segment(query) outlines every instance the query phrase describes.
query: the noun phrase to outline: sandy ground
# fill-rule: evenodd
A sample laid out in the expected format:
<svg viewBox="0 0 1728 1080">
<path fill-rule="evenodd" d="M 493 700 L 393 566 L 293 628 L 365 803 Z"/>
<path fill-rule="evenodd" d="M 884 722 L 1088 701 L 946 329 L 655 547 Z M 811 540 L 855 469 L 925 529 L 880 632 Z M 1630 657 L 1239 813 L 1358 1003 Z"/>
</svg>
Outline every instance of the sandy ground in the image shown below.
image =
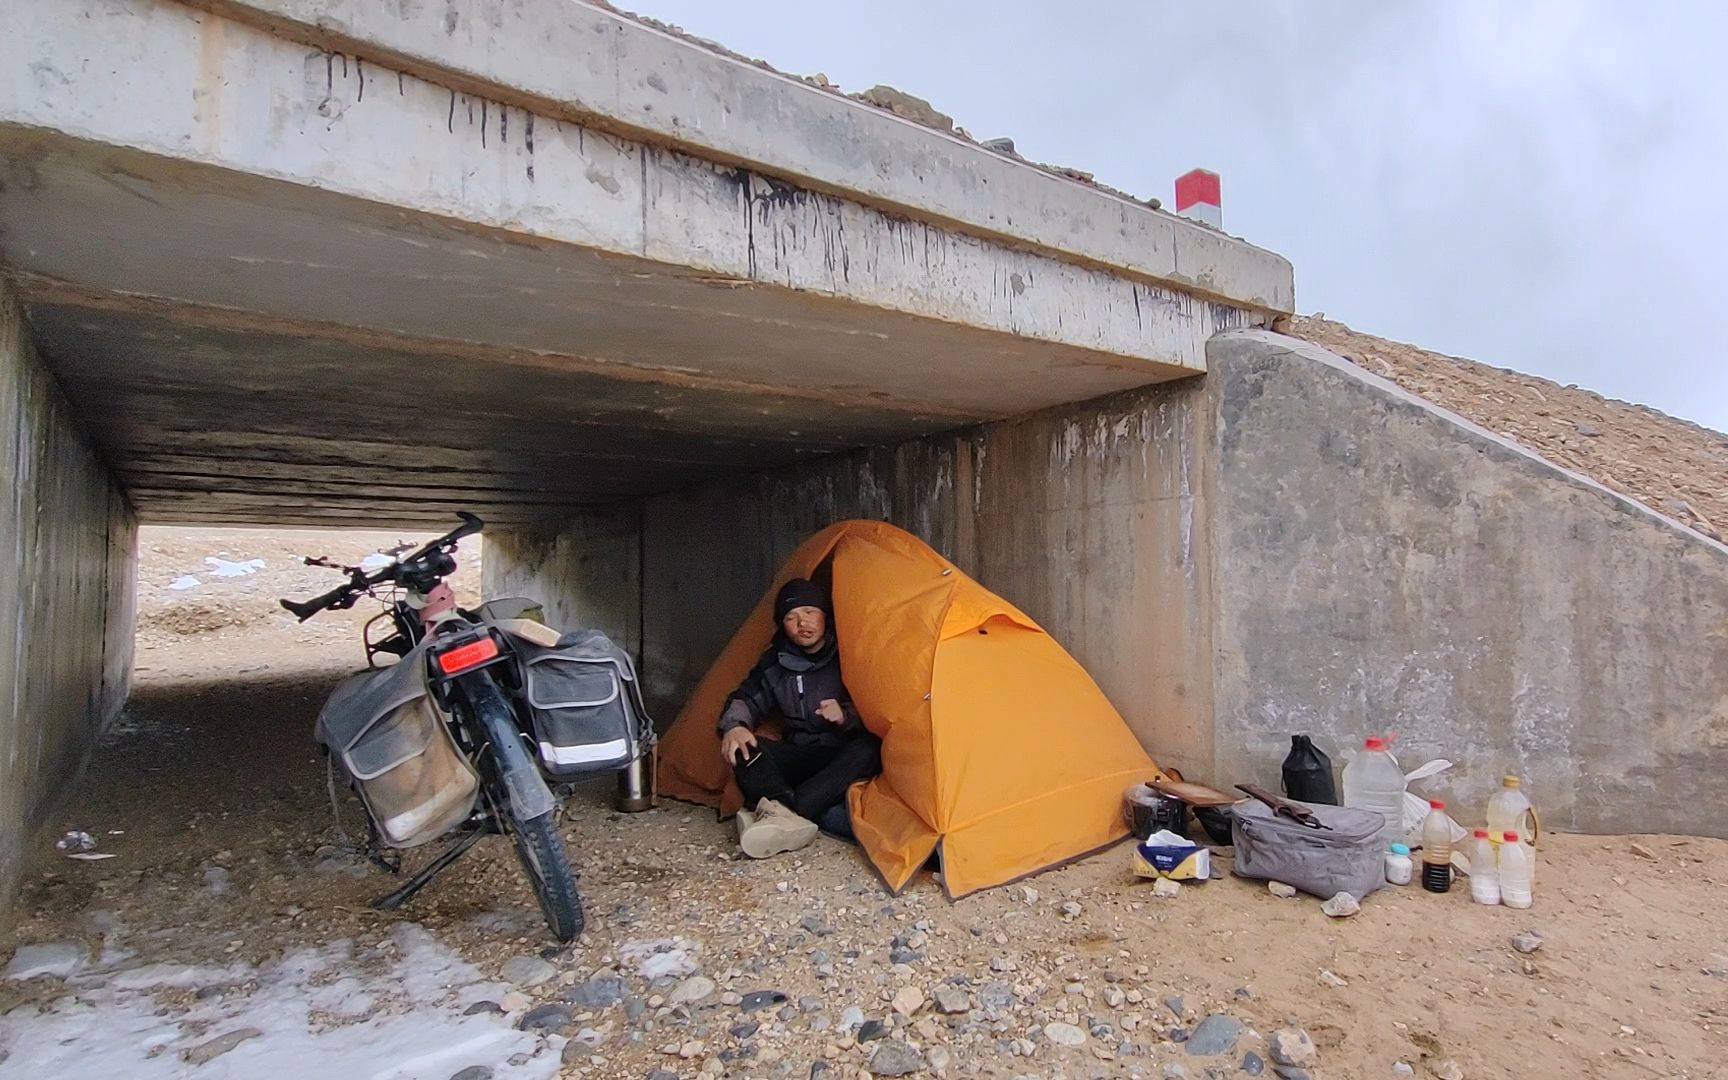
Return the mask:
<svg viewBox="0 0 1728 1080">
<path fill-rule="evenodd" d="M 325 692 L 358 658 L 354 626 L 301 628 L 263 601 L 327 588 L 325 576 L 288 564 L 309 543 L 354 556 L 394 537 L 179 531 L 146 533 L 139 682 L 124 724 L 104 744 L 64 814 L 64 828 L 88 830 L 112 859 L 78 863 L 45 851 L 20 900 L 11 943 L 68 945 L 83 958 L 69 974 L 0 981 L 0 1076 L 334 1076 L 477 1077 L 840 1077 L 903 1055 L 927 1075 L 1029 1077 L 1274 1075 L 1268 1044 L 1278 1029 L 1304 1028 L 1319 1049 L 1308 1075 L 1331 1078 L 1414 1076 L 1703 1078 L 1728 1075 L 1728 842 L 1696 838 L 1556 836 L 1546 845 L 1534 910 L 1472 906 L 1465 888 L 1444 896 L 1387 887 L 1350 920 L 1328 920 L 1313 899 L 1276 899 L 1261 885 L 1225 877 L 1160 900 L 1130 874 L 1126 847 L 954 904 L 924 874 L 899 898 L 888 896 L 855 849 L 825 838 L 801 854 L 757 863 L 735 857 L 730 830 L 707 811 L 672 803 L 638 816 L 611 813 L 606 782 L 577 791 L 563 827 L 589 909 L 589 930 L 573 947 L 552 947 L 507 846 L 490 839 L 398 915 L 368 909 L 390 879 L 339 851 L 310 725 Z M 264 571 L 171 594 L 163 586 L 219 551 L 267 561 Z M 1243 1025 L 1227 1054 L 1193 1055 L 1184 1039 L 1215 1013 Z M 517 1031 L 528 1007 L 563 1004 L 545 1033 Z M 846 1010 L 889 1023 L 885 1037 L 860 1043 Z M 736 998 L 760 989 L 784 992 L 787 1003 L 747 1013 Z M 656 951 L 677 970 L 655 980 L 639 974 L 640 954 Z M 211 1038 L 260 1032 L 198 1065 Z M 927 999 L 963 989 L 965 1011 L 946 1015 Z M 1509 942 L 1526 929 L 1543 935 L 1541 949 L 1521 956 Z M 926 1001 L 905 1016 L 890 1004 L 910 986 Z M 506 1013 L 462 1015 L 474 1001 L 497 1001 Z"/>
</svg>

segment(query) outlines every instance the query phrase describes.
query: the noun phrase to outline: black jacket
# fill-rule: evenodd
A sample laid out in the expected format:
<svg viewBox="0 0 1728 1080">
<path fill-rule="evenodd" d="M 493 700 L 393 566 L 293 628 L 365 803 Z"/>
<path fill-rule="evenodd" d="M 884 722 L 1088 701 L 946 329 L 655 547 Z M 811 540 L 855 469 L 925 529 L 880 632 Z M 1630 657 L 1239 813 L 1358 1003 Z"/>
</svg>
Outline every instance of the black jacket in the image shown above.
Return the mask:
<svg viewBox="0 0 1728 1080">
<path fill-rule="evenodd" d="M 843 681 L 838 650 L 831 634 L 823 648 L 813 655 L 804 652 L 778 633 L 773 644 L 765 651 L 749 674 L 728 699 L 718 725 L 721 733 L 740 726 L 753 729 L 770 716 L 783 718 L 788 742 L 800 745 L 838 744 L 862 729 L 862 722 Z M 846 717 L 845 724 L 835 725 L 817 714 L 818 705 L 825 699 L 838 700 Z"/>
</svg>

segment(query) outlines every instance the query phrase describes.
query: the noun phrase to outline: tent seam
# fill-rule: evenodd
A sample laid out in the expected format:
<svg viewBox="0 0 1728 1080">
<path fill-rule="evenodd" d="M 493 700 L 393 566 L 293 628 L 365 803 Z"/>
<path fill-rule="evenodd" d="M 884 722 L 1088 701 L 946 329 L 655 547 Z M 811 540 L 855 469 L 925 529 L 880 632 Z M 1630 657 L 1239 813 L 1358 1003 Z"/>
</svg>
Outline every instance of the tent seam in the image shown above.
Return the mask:
<svg viewBox="0 0 1728 1080">
<path fill-rule="evenodd" d="M 937 635 L 930 651 L 930 666 L 924 683 L 927 687 L 928 723 L 930 734 L 929 747 L 933 788 L 937 804 L 933 808 L 939 818 L 943 816 L 944 808 L 941 804 L 941 793 L 945 790 L 942 781 L 942 759 L 937 743 L 938 737 L 938 726 L 935 719 L 936 703 L 934 699 L 935 670 L 945 638 L 941 632 L 958 591 L 958 586 L 953 574 L 960 572 L 950 566 L 944 569 L 943 574 L 948 579 L 948 591 L 937 625 Z M 930 823 L 937 836 L 937 846 L 947 831 L 939 821 Z"/>
</svg>

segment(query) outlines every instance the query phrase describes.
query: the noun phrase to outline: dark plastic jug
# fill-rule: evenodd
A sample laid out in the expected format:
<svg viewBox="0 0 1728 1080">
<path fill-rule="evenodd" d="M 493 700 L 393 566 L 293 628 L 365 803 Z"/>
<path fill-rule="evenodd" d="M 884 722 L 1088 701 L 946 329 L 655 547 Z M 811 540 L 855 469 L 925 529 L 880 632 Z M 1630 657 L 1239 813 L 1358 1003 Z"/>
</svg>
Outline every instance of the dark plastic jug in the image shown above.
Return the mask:
<svg viewBox="0 0 1728 1080">
<path fill-rule="evenodd" d="M 1286 796 L 1295 800 L 1312 804 L 1339 805 L 1331 761 L 1327 755 L 1315 747 L 1307 735 L 1292 736 L 1292 747 L 1282 766 L 1283 789 Z"/>
</svg>

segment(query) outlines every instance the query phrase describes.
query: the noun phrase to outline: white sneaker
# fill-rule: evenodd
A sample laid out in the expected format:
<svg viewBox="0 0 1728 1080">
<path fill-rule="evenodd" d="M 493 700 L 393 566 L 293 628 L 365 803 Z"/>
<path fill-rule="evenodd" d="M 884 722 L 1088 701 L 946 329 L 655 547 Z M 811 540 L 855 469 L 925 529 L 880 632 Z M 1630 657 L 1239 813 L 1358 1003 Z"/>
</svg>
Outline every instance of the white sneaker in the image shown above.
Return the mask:
<svg viewBox="0 0 1728 1080">
<path fill-rule="evenodd" d="M 753 858 L 763 858 L 800 849 L 809 845 L 818 836 L 818 826 L 774 800 L 762 799 L 752 816 L 742 811 L 738 815 L 740 822 L 740 846 L 746 855 Z"/>
</svg>

